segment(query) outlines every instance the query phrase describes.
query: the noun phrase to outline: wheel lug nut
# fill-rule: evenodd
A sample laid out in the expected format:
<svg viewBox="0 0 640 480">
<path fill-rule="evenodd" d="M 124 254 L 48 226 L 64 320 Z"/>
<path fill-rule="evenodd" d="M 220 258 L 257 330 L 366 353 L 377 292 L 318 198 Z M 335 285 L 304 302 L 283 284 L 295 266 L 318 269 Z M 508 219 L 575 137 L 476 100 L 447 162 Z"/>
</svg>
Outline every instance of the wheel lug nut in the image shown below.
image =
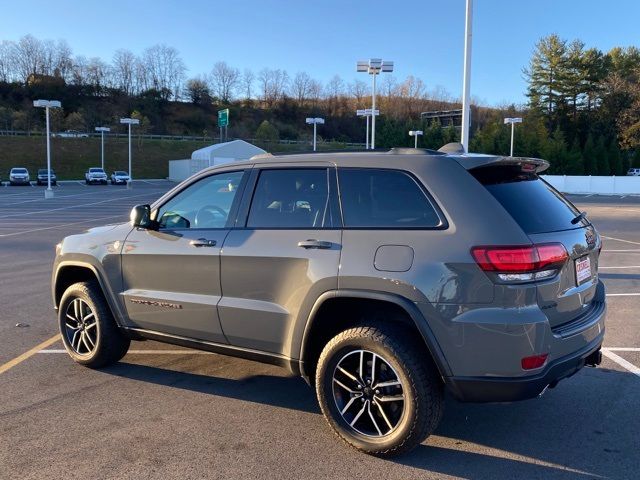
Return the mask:
<svg viewBox="0 0 640 480">
<path fill-rule="evenodd" d="M 379 395 L 380 394 L 380 390 L 376 390 L 375 393 L 375 394 Z"/>
</svg>

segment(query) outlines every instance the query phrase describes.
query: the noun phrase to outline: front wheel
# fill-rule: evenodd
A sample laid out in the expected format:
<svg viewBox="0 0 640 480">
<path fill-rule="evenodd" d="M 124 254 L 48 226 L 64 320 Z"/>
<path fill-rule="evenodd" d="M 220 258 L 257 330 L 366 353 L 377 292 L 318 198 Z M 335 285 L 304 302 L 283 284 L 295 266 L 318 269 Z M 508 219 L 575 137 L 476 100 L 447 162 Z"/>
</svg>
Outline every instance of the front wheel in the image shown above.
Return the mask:
<svg viewBox="0 0 640 480">
<path fill-rule="evenodd" d="M 65 349 L 75 362 L 93 368 L 100 368 L 119 361 L 128 351 L 130 344 L 130 339 L 123 335 L 117 326 L 100 288 L 96 282 L 80 282 L 70 286 L 64 293 L 60 302 L 58 313 L 60 331 Z"/>
<path fill-rule="evenodd" d="M 366 453 L 379 456 L 393 456 L 409 451 L 428 437 L 440 422 L 443 406 L 443 385 L 427 352 L 416 342 L 415 337 L 398 325 L 376 324 L 349 329 L 334 337 L 325 347 L 320 357 L 316 374 L 316 391 L 322 412 L 335 433 L 349 445 Z"/>
</svg>

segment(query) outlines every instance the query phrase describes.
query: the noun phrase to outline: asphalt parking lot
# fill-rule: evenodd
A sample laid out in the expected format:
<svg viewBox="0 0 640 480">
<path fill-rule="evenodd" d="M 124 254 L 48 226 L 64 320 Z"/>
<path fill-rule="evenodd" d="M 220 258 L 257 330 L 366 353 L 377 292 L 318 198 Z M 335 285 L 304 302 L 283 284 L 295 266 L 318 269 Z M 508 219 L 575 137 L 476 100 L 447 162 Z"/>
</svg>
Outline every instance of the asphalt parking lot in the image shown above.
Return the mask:
<svg viewBox="0 0 640 480">
<path fill-rule="evenodd" d="M 512 404 L 473 405 L 447 400 L 444 418 L 436 433 L 409 455 L 391 460 L 372 458 L 348 449 L 331 432 L 320 413 L 312 390 L 301 380 L 276 367 L 149 342 L 136 342 L 120 364 L 96 372 L 74 364 L 62 350 L 50 297 L 50 273 L 55 244 L 64 236 L 94 226 L 127 219 L 131 205 L 151 202 L 173 185 L 165 181 L 136 182 L 133 188 L 63 184 L 55 189 L 55 199 L 44 201 L 42 187 L 0 187 L 0 372 L 0 443 L 0 478 L 340 478 L 393 479 L 426 478 L 519 478 L 524 479 L 639 478 L 640 457 L 640 197 L 571 196 L 572 201 L 587 213 L 605 239 L 599 272 L 608 289 L 608 318 L 605 357 L 599 369 L 584 369 L 538 399 Z"/>
</svg>

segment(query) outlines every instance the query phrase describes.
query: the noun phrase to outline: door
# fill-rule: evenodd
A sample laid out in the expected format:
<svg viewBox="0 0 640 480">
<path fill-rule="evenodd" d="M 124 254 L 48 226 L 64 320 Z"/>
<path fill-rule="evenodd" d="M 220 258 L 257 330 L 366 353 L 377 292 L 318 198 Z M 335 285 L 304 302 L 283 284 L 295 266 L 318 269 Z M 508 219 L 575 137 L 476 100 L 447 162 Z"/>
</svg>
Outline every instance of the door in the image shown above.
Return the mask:
<svg viewBox="0 0 640 480">
<path fill-rule="evenodd" d="M 233 229 L 226 238 L 221 257 L 221 269 L 223 297 L 218 306 L 222 327 L 229 342 L 233 345 L 290 356 L 290 340 L 295 323 L 303 313 L 309 310 L 319 295 L 328 290 L 336 289 L 341 247 L 341 224 L 335 196 L 335 168 L 323 165 L 311 168 L 272 167 L 255 170 L 246 190 L 251 200 L 242 228 Z"/>
<path fill-rule="evenodd" d="M 156 210 L 155 217 L 159 224 L 158 230 L 134 229 L 127 238 L 123 249 L 122 264 L 124 290 L 122 294 L 131 326 L 187 337 L 222 343 L 226 343 L 220 324 L 216 306 L 221 296 L 220 275 L 220 250 L 233 222 L 240 197 L 238 190 L 242 188 L 244 171 L 229 171 L 208 176 L 188 185 Z"/>
</svg>

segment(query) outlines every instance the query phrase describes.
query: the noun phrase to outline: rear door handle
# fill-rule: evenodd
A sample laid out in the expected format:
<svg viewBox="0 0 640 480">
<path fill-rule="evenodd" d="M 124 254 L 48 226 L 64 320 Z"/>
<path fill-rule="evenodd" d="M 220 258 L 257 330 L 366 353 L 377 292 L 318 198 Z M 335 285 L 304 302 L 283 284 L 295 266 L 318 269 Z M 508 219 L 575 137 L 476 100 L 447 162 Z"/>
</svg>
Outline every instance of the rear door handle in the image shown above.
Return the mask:
<svg viewBox="0 0 640 480">
<path fill-rule="evenodd" d="M 298 246 L 307 249 L 329 249 L 333 246 L 332 242 L 327 241 L 323 241 L 312 239 L 307 240 L 298 242 Z"/>
<path fill-rule="evenodd" d="M 210 240 L 203 238 L 199 238 L 199 239 L 190 241 L 190 245 L 196 247 L 212 247 L 216 246 L 217 242 L 214 240 Z"/>
</svg>

